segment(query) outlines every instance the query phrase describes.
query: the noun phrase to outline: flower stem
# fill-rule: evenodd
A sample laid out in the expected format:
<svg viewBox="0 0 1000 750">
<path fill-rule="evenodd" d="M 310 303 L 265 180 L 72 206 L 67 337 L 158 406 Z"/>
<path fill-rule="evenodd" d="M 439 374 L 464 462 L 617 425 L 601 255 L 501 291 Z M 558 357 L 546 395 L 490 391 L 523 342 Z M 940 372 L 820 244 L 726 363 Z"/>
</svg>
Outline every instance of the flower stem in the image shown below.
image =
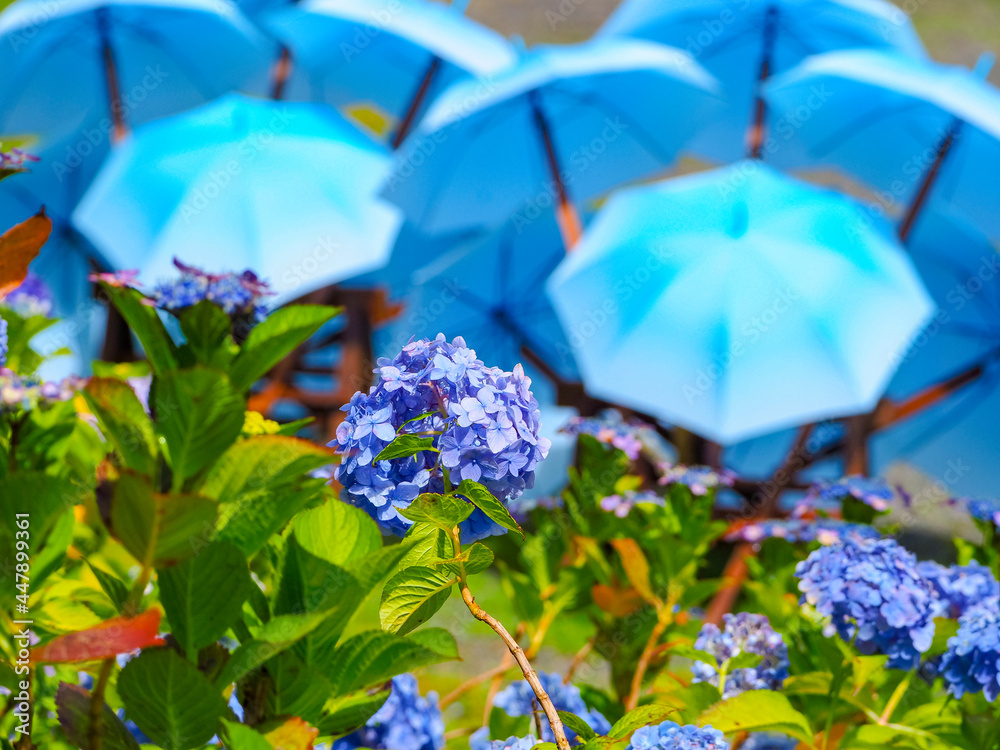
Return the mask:
<svg viewBox="0 0 1000 750">
<path fill-rule="evenodd" d="M 116 661 L 115 657 L 109 657 L 102 662 L 101 669 L 92 691 L 89 709 L 88 738 L 88 744 L 89 750 L 101 750 L 103 737 L 104 699 L 104 694 Z"/>
<path fill-rule="evenodd" d="M 660 638 L 673 619 L 671 606 L 666 606 L 660 609 L 657 620 L 640 656 L 632 682 L 630 691 L 625 703 L 626 712 L 633 710 L 637 707 L 641 693 L 642 682 Z"/>
<path fill-rule="evenodd" d="M 894 711 L 897 707 L 910 685 L 912 679 L 913 673 L 909 672 L 901 681 L 891 696 L 880 718 L 878 723 L 884 726 L 888 725 Z"/>
</svg>

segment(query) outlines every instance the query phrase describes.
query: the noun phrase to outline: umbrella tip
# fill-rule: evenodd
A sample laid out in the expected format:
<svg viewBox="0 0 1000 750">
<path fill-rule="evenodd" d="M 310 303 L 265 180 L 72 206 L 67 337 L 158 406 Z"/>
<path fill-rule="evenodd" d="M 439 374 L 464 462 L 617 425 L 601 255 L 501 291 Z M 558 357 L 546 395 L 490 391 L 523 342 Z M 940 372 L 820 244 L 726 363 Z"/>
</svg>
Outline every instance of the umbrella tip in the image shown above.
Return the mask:
<svg viewBox="0 0 1000 750">
<path fill-rule="evenodd" d="M 749 213 L 747 204 L 743 199 L 733 204 L 732 209 L 732 221 L 729 230 L 729 235 L 735 239 L 743 237 L 746 233 L 749 227 Z"/>
<path fill-rule="evenodd" d="M 995 63 L 995 55 L 991 52 L 988 51 L 981 54 L 978 59 L 974 69 L 975 74 L 981 79 L 984 80 L 988 77 Z"/>
<path fill-rule="evenodd" d="M 468 7 L 470 0 L 452 0 L 451 5 L 452 9 L 459 13 L 464 14 Z"/>
</svg>

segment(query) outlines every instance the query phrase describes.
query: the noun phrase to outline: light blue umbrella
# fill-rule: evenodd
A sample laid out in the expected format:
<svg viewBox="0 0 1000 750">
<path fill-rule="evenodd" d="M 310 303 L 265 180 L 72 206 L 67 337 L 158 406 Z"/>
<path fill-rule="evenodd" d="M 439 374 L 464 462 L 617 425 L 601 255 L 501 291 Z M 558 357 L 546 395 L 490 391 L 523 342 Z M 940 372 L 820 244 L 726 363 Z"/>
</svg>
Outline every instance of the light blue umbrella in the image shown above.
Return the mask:
<svg viewBox="0 0 1000 750">
<path fill-rule="evenodd" d="M 120 137 L 125 126 L 138 124 L 191 107 L 233 89 L 262 90 L 274 55 L 273 46 L 228 0 L 18 0 L 0 15 L 0 132 L 41 134 L 45 148 L 57 143 L 65 145 L 65 161 L 99 161 L 116 129 Z"/>
<path fill-rule="evenodd" d="M 353 105 L 372 107 L 389 118 L 393 145 L 398 146 L 437 95 L 457 81 L 470 77 L 487 79 L 515 62 L 517 54 L 501 35 L 463 16 L 462 8 L 424 0 L 307 0 L 264 15 L 261 23 L 291 51 L 294 68 L 287 86 L 287 97 L 327 102 L 341 108 Z"/>
<path fill-rule="evenodd" d="M 855 51 L 816 56 L 766 86 L 766 96 L 776 116 L 797 110 L 817 90 L 823 91 L 828 103 L 812 117 L 801 121 L 794 137 L 807 147 L 812 163 L 835 166 L 874 187 L 885 212 L 902 218 L 900 230 L 904 238 L 912 227 L 912 220 L 924 201 L 952 207 L 967 216 L 990 237 L 1000 238 L 1000 212 L 996 212 L 998 169 L 1000 165 L 1000 91 L 982 80 L 993 58 L 983 58 L 978 72 L 871 51 Z"/>
<path fill-rule="evenodd" d="M 389 157 L 326 105 L 276 102 L 229 95 L 193 111 L 143 126 L 115 150 L 74 214 L 73 221 L 116 268 L 140 268 L 147 283 L 174 276 L 174 256 L 212 271 L 252 269 L 269 281 L 276 292 L 275 305 L 386 263 L 401 220 L 398 212 L 375 195 L 388 169 Z"/>
<path fill-rule="evenodd" d="M 850 48 L 878 48 L 913 57 L 925 57 L 924 49 L 905 11 L 883 0 L 743 0 L 737 4 L 728 0 L 625 0 L 601 28 L 600 35 L 627 35 L 648 39 L 685 49 L 721 81 L 730 107 L 700 132 L 691 149 L 712 161 L 731 162 L 747 154 L 753 145 L 746 137 L 754 123 L 768 126 L 761 129 L 761 155 L 770 162 L 783 163 L 794 157 L 794 142 L 789 137 L 794 131 L 796 120 L 781 119 L 777 112 L 768 118 L 758 96 L 759 82 L 791 68 L 812 54 Z"/>
<path fill-rule="evenodd" d="M 871 219 L 860 205 L 841 195 L 787 178 L 754 160 L 714 171 L 623 191 L 610 198 L 577 248 L 554 273 L 547 288 L 569 338 L 582 341 L 576 352 L 588 393 L 636 408 L 726 445 L 793 425 L 868 411 L 877 401 L 895 370 L 894 354 L 907 346 L 934 308 L 909 260 L 884 224 Z"/>
<path fill-rule="evenodd" d="M 474 81 L 456 85 L 440 97 L 398 153 L 397 167 L 383 194 L 403 208 L 410 221 L 429 234 L 498 226 L 512 216 L 515 222 L 529 222 L 555 205 L 560 208 L 567 245 L 573 244 L 579 221 L 572 216 L 572 202 L 591 199 L 622 183 L 665 169 L 703 122 L 714 103 L 714 80 L 684 52 L 642 41 L 602 40 L 572 46 L 535 48 L 516 65 L 489 81 Z"/>
<path fill-rule="evenodd" d="M 458 244 L 409 276 L 410 291 L 401 314 L 380 338 L 384 341 L 387 355 L 403 346 L 411 336 L 432 337 L 442 331 L 448 336 L 461 335 L 484 362 L 509 370 L 521 362 L 537 371 L 549 368 L 560 378 L 578 382 L 579 376 L 572 350 L 545 292 L 545 283 L 564 255 L 558 228 L 551 214 L 519 230 L 510 224 L 499 230 Z"/>
</svg>

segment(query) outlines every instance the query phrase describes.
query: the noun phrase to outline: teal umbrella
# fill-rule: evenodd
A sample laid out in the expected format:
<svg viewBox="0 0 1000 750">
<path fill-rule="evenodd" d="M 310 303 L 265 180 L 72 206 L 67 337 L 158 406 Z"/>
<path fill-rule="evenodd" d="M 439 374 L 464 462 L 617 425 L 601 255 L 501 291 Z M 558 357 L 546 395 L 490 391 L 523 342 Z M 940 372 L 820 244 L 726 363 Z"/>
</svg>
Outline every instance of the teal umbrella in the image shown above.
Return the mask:
<svg viewBox="0 0 1000 750">
<path fill-rule="evenodd" d="M 590 394 L 639 409 L 723 444 L 828 417 L 868 412 L 879 399 L 894 371 L 898 356 L 935 309 L 916 272 L 887 226 L 869 216 L 859 204 L 839 194 L 790 179 L 757 162 L 741 162 L 727 168 L 623 191 L 612 197 L 578 245 L 553 274 L 547 287 L 569 340 L 580 343 L 574 352 Z"/>
</svg>

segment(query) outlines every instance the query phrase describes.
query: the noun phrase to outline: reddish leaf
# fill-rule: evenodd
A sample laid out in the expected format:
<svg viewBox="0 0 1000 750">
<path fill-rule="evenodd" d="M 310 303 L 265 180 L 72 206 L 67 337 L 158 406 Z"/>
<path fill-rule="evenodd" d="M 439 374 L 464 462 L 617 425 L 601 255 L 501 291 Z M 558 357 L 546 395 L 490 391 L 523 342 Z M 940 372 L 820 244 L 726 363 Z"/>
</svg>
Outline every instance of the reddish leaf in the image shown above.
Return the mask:
<svg viewBox="0 0 1000 750">
<path fill-rule="evenodd" d="M 43 647 L 32 649 L 31 660 L 36 663 L 79 662 L 100 660 L 145 647 L 162 645 L 166 642 L 157 636 L 162 615 L 158 609 L 151 609 L 135 617 L 118 617 L 107 620 L 92 628 L 58 637 Z"/>
<path fill-rule="evenodd" d="M 592 590 L 592 596 L 595 604 L 603 610 L 617 617 L 624 617 L 639 608 L 643 604 L 643 599 L 636 589 L 631 587 L 622 590 L 603 584 L 596 584 Z"/>
<path fill-rule="evenodd" d="M 5 232 L 0 238 L 0 300 L 20 285 L 26 278 L 30 262 L 36 257 L 48 238 L 52 227 L 52 221 L 46 216 L 43 208 L 39 213 Z"/>
<path fill-rule="evenodd" d="M 312 727 L 299 717 L 292 717 L 282 725 L 267 733 L 265 737 L 276 750 L 312 750 L 314 741 L 319 734 L 319 730 Z"/>
</svg>

